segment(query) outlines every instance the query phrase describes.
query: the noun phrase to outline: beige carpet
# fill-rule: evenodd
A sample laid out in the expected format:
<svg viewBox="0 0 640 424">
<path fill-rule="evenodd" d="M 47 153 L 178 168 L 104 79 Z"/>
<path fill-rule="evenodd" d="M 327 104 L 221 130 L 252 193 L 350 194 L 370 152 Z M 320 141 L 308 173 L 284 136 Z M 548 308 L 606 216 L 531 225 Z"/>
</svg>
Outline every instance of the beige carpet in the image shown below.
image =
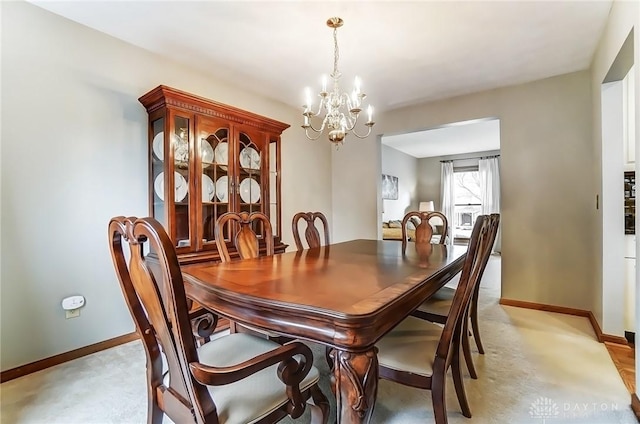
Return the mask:
<svg viewBox="0 0 640 424">
<path fill-rule="evenodd" d="M 493 423 L 582 424 L 637 423 L 629 407 L 630 397 L 603 344 L 598 343 L 587 319 L 583 318 L 502 306 L 498 305 L 500 273 L 500 257 L 492 257 L 482 282 L 480 319 L 486 355 L 474 354 L 480 379 L 474 381 L 466 377 L 465 383 L 473 414 L 471 421 L 461 415 L 450 378 L 447 382 L 449 423 L 465 423 Z M 144 353 L 140 343 L 136 341 L 73 361 L 0 385 L 0 422 L 4 424 L 34 423 L 71 424 L 146 423 L 146 399 Z M 405 387 L 381 380 L 372 423 L 412 424 L 433 422 L 430 392 Z M 321 346 L 313 346 L 317 364 L 324 376 L 322 388 L 329 397 L 328 372 Z M 294 422 L 307 423 L 307 415 Z"/>
</svg>

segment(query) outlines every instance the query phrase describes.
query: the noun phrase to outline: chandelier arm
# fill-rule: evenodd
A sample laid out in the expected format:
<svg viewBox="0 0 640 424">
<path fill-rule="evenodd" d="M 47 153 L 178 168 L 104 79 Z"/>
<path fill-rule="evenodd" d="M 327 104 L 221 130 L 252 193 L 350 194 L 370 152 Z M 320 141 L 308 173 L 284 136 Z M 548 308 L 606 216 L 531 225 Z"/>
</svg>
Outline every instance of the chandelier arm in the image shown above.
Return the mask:
<svg viewBox="0 0 640 424">
<path fill-rule="evenodd" d="M 316 129 L 313 125 L 311 121 L 311 119 L 309 119 L 308 126 L 306 127 L 302 127 L 306 129 L 309 128 L 315 132 L 316 133 L 321 133 L 324 131 L 326 123 L 326 119 L 323 120 L 321 125 L 320 128 Z"/>
<path fill-rule="evenodd" d="M 356 136 L 358 138 L 363 139 L 369 136 L 371 132 L 372 126 L 373 125 L 368 125 L 368 130 L 366 134 L 362 135 L 358 134 L 355 128 L 351 130 L 350 130 L 352 134 Z"/>
<path fill-rule="evenodd" d="M 307 138 L 313 141 L 317 140 L 322 134 L 322 132 L 321 131 L 317 131 L 311 127 L 311 129 L 318 135 L 315 137 L 311 137 L 313 136 L 309 135 L 309 127 L 305 128 L 305 133 Z"/>
</svg>

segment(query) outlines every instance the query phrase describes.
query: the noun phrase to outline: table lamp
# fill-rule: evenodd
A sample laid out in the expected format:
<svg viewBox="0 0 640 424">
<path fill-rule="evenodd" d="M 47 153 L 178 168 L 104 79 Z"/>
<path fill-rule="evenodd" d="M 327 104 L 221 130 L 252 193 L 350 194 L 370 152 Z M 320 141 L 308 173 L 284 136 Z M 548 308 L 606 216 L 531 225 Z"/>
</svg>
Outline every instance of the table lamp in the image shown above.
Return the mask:
<svg viewBox="0 0 640 424">
<path fill-rule="evenodd" d="M 434 202 L 432 201 L 424 201 L 419 203 L 419 211 L 434 211 Z"/>
</svg>

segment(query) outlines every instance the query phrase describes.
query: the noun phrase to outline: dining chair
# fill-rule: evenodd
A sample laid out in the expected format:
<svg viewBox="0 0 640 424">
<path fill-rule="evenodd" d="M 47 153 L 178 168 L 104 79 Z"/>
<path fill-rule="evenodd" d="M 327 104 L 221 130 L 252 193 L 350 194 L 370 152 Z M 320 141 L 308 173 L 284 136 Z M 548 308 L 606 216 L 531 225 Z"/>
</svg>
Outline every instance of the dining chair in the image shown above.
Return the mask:
<svg viewBox="0 0 640 424">
<path fill-rule="evenodd" d="M 415 234 L 412 241 L 416 243 L 431 243 L 433 236 L 433 228 L 431 222 L 432 218 L 437 218 L 442 221 L 442 233 L 438 241 L 438 244 L 445 244 L 448 230 L 448 221 L 445 215 L 440 212 L 434 211 L 427 212 L 419 211 L 413 211 L 406 213 L 402 221 L 402 252 L 406 251 L 407 243 L 409 239 L 407 228 L 409 221 L 414 222 L 415 228 Z M 415 217 L 417 220 L 413 219 Z"/>
<path fill-rule="evenodd" d="M 412 313 L 413 316 L 433 322 L 444 324 L 450 312 L 455 292 L 455 288 L 445 286 L 436 292 L 432 297 L 428 299 Z M 472 334 L 479 353 L 484 355 L 484 348 L 480 336 L 478 316 L 478 302 L 480 285 L 479 282 L 473 293 L 469 313 L 469 319 L 464 322 L 462 346 L 465 360 L 469 373 L 472 378 L 477 379 L 477 375 L 471 354 L 469 338 L 470 334 Z M 489 232 L 485 241 L 490 244 L 489 249 L 491 252 L 496 237 L 500 221 L 500 214 L 491 214 L 488 218 Z M 480 280 L 484 272 L 490 255 L 490 251 L 482 265 L 480 273 Z M 468 328 L 469 320 L 471 325 L 471 333 Z"/>
<path fill-rule="evenodd" d="M 304 234 L 309 249 L 318 248 L 322 246 L 320 233 L 315 224 L 315 220 L 319 220 L 322 224 L 324 239 L 324 246 L 330 245 L 328 221 L 322 212 L 297 212 L 292 219 L 292 231 L 297 250 L 299 251 L 304 250 L 304 248 L 299 231 L 300 220 L 304 220 L 306 227 Z M 332 348 L 327 346 L 325 349 L 325 358 L 330 369 L 332 372 L 334 363 L 331 355 Z M 327 249 L 324 253 L 328 253 Z"/>
<path fill-rule="evenodd" d="M 191 331 L 183 279 L 174 245 L 160 223 L 153 218 L 114 217 L 109 224 L 110 251 L 124 296 L 145 350 L 147 363 L 148 424 L 161 424 L 165 414 L 175 423 L 221 424 L 274 423 L 287 416 L 297 419 L 309 406 L 313 423 L 327 423 L 329 404 L 318 385 L 319 373 L 313 365 L 313 357 L 310 348 L 302 343 L 294 342 L 282 346 L 274 342 L 244 333 L 227 334 L 196 347 Z M 157 255 L 161 273 L 153 273 L 143 252 L 145 243 Z M 130 248 L 125 254 L 124 244 Z"/>
<path fill-rule="evenodd" d="M 255 258 L 259 256 L 270 256 L 274 255 L 274 241 L 272 233 L 272 227 L 268 217 L 264 214 L 259 212 L 248 213 L 248 212 L 228 212 L 219 216 L 214 227 L 214 232 L 215 240 L 222 262 L 231 262 L 231 257 L 225 237 L 225 226 L 227 229 L 226 235 L 231 238 L 230 242 L 233 246 L 240 259 L 248 259 Z M 260 239 L 257 233 L 261 228 L 262 232 Z M 265 246 L 262 251 L 260 245 L 261 240 Z M 235 228 L 231 228 L 235 223 Z"/>
<path fill-rule="evenodd" d="M 258 212 L 227 212 L 218 217 L 214 227 L 215 240 L 222 262 L 232 262 L 232 256 L 228 244 L 232 245 L 235 250 L 233 257 L 240 260 L 256 258 L 260 256 L 274 256 L 274 242 L 270 220 L 265 214 Z M 264 335 L 272 340 L 284 343 L 293 339 L 268 331 L 252 327 L 242 326 L 254 332 Z M 235 333 L 240 329 L 237 323 L 229 321 L 230 332 Z M 225 234 L 230 240 L 225 240 Z M 260 247 L 262 240 L 264 248 Z M 257 236 L 261 230 L 261 237 Z"/>
<path fill-rule="evenodd" d="M 454 386 L 463 415 L 470 418 L 471 412 L 463 385 L 459 355 L 463 323 L 475 288 L 478 283 L 483 259 L 490 252 L 485 241 L 489 230 L 488 218 L 483 215 L 478 217 L 474 226 L 462 270 L 461 278 L 455 293 L 450 313 L 443 326 L 410 316 L 380 339 L 376 346 L 378 350 L 379 377 L 412 387 L 430 390 L 436 424 L 447 424 L 447 417 L 445 395 L 445 385 L 448 371 L 451 367 Z"/>
<path fill-rule="evenodd" d="M 324 239 L 324 245 L 330 245 L 328 223 L 326 217 L 320 212 L 300 212 L 295 214 L 292 220 L 292 231 L 297 250 L 303 250 L 304 248 L 299 232 L 299 226 L 300 220 L 304 220 L 306 223 L 306 228 L 304 233 L 308 248 L 316 248 L 322 246 L 320 233 L 314 222 L 318 220 L 322 223 Z"/>
</svg>

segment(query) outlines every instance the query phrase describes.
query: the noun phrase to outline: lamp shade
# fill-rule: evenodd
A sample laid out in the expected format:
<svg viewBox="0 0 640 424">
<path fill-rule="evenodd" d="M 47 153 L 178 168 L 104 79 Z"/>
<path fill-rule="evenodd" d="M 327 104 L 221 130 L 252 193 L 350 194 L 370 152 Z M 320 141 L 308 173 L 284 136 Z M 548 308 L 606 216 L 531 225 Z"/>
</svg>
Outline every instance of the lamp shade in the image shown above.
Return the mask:
<svg viewBox="0 0 640 424">
<path fill-rule="evenodd" d="M 434 202 L 432 201 L 424 201 L 419 203 L 419 211 L 434 211 Z"/>
</svg>

